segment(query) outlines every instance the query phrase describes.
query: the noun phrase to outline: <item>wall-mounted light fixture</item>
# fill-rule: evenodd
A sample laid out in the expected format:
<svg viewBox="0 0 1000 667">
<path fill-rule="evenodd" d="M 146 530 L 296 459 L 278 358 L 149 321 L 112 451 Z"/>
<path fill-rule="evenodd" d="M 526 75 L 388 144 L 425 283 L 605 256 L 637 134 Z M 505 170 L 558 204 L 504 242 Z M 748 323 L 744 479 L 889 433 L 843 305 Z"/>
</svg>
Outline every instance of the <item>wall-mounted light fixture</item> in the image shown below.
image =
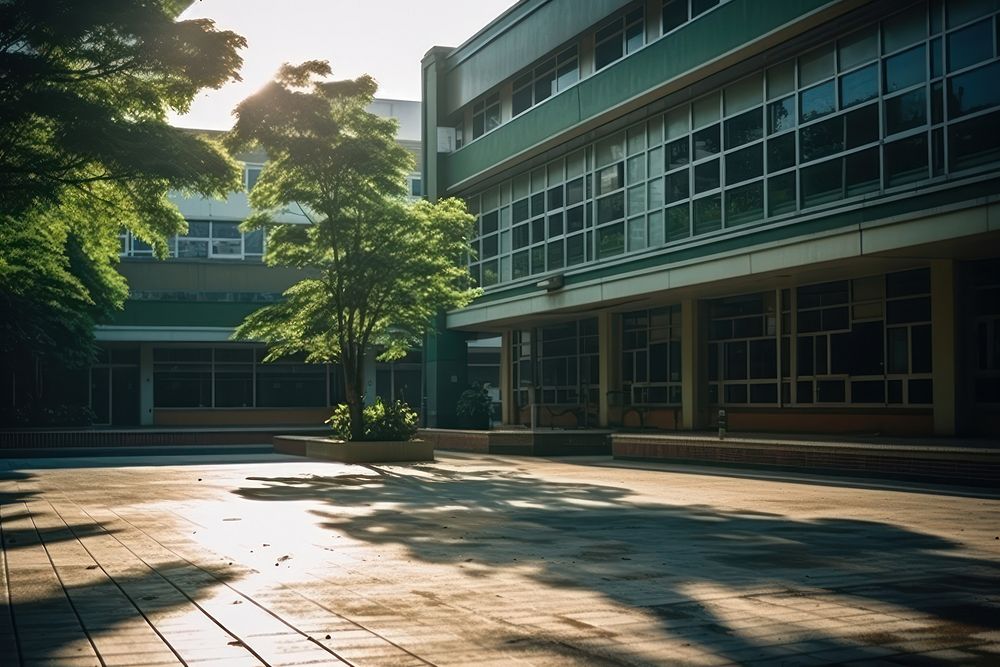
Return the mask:
<svg viewBox="0 0 1000 667">
<path fill-rule="evenodd" d="M 564 286 L 564 274 L 556 274 L 536 283 L 536 287 L 551 292 L 560 289 Z"/>
</svg>

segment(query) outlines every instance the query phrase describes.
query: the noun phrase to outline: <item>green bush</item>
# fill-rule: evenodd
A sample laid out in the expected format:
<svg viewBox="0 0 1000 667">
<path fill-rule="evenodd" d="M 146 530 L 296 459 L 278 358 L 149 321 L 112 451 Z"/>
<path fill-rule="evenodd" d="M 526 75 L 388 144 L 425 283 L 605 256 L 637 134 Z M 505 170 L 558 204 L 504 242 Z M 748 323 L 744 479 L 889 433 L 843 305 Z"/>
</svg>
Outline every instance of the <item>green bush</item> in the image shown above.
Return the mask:
<svg viewBox="0 0 1000 667">
<path fill-rule="evenodd" d="M 473 385 L 461 393 L 456 405 L 456 414 L 462 420 L 460 426 L 471 428 L 489 428 L 491 420 L 492 402 L 487 390 L 487 385 Z"/>
<path fill-rule="evenodd" d="M 406 403 L 397 400 L 389 404 L 384 403 L 380 397 L 376 397 L 375 403 L 364 408 L 363 412 L 365 441 L 408 441 L 417 432 L 418 415 Z M 351 427 L 349 410 L 347 404 L 340 404 L 335 409 L 331 417 L 326 421 L 340 438 L 346 441 L 351 439 Z"/>
</svg>

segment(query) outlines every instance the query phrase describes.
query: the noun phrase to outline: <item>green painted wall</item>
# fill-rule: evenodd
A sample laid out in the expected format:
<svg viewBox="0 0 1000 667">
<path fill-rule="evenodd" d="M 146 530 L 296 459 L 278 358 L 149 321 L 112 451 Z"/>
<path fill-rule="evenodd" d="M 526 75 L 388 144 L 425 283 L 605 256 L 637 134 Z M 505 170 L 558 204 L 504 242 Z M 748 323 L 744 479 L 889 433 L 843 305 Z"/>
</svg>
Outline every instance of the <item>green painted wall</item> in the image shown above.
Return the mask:
<svg viewBox="0 0 1000 667">
<path fill-rule="evenodd" d="M 166 301 L 137 301 L 131 300 L 126 302 L 125 309 L 103 324 L 118 326 L 208 327 L 234 327 L 241 323 L 246 316 L 264 305 L 255 303 L 218 302 Z"/>
</svg>

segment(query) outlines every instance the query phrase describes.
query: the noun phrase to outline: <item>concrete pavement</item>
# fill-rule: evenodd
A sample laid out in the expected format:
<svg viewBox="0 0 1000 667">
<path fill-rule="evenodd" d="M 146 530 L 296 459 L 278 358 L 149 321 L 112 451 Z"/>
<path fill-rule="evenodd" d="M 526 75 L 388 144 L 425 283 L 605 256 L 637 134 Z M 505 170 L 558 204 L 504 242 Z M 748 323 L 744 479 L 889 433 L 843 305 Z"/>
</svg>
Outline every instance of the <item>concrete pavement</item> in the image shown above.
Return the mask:
<svg viewBox="0 0 1000 667">
<path fill-rule="evenodd" d="M 3 543 L 0 586 L 0 665 L 118 665 L 577 665 L 689 664 L 1000 663 L 1000 500 L 987 491 L 708 470 L 583 459 L 550 460 L 440 453 L 437 463 L 367 467 L 267 455 L 0 460 L 0 526 Z"/>
</svg>

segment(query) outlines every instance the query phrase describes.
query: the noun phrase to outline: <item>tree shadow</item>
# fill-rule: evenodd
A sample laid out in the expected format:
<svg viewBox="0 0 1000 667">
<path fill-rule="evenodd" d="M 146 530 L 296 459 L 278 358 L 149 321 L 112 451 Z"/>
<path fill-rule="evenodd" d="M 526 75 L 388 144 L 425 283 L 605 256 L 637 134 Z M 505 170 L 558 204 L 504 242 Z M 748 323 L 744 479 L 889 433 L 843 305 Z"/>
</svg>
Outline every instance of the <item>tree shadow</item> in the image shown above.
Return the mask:
<svg viewBox="0 0 1000 667">
<path fill-rule="evenodd" d="M 233 492 L 244 498 L 262 501 L 318 501 L 330 510 L 313 510 L 325 527 L 369 544 L 403 546 L 407 556 L 428 563 L 449 565 L 467 577 L 489 578 L 510 567 L 550 589 L 592 591 L 615 603 L 640 611 L 659 632 L 736 662 L 788 660 L 785 642 L 747 625 L 730 605 L 737 601 L 778 633 L 793 637 L 800 652 L 879 659 L 913 639 L 907 632 L 862 626 L 850 633 L 826 631 L 836 611 L 808 610 L 822 605 L 848 613 L 884 614 L 893 620 L 906 621 L 929 645 L 962 646 L 976 656 L 977 634 L 1000 629 L 1000 615 L 989 595 L 975 596 L 968 592 L 1000 589 L 1000 564 L 960 553 L 959 543 L 892 523 L 838 518 L 803 520 L 776 513 L 731 510 L 707 505 L 659 504 L 631 499 L 628 490 L 608 485 L 554 482 L 508 469 L 455 471 L 432 464 L 406 467 L 355 466 L 345 476 L 249 477 L 252 484 Z M 512 631 L 509 649 L 537 650 L 539 643 L 579 652 L 589 650 L 587 661 L 644 661 L 640 651 L 630 657 L 605 655 L 583 642 L 567 647 L 565 638 L 547 631 L 525 636 Z M 565 618 L 568 632 L 586 625 L 590 632 L 613 632 L 577 619 Z"/>
<path fill-rule="evenodd" d="M 148 568 L 142 572 L 125 575 L 105 572 L 95 565 L 87 566 L 86 583 L 65 583 L 43 597 L 26 598 L 34 593 L 35 587 L 14 580 L 12 598 L 0 600 L 0 656 L 4 665 L 73 664 L 92 656 L 95 649 L 101 656 L 101 663 L 121 661 L 123 651 L 131 656 L 126 662 L 133 665 L 145 660 L 157 662 L 181 662 L 167 644 L 158 642 L 159 630 L 155 631 L 146 625 L 172 616 L 176 623 L 177 614 L 209 586 L 225 584 L 227 577 L 215 575 L 206 578 L 203 572 L 185 561 L 157 565 L 157 571 Z M 220 642 L 218 653 L 234 659 L 253 660 L 240 641 L 226 645 L 226 635 Z M 182 590 L 158 573 L 167 571 L 182 577 L 189 570 Z M 119 631 L 127 632 L 126 636 L 118 636 Z"/>
</svg>

